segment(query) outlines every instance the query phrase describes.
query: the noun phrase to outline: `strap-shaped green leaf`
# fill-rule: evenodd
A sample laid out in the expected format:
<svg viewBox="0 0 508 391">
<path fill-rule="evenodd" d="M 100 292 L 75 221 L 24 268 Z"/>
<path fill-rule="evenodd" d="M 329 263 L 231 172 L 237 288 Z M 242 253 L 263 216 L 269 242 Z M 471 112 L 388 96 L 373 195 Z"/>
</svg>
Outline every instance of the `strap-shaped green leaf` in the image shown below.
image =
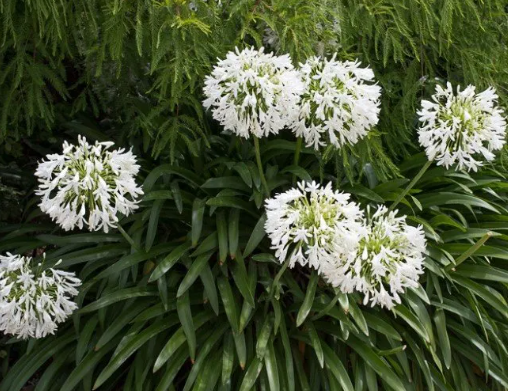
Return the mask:
<svg viewBox="0 0 508 391">
<path fill-rule="evenodd" d="M 323 342 L 322 345 L 323 352 L 326 365 L 330 370 L 333 374 L 341 386 L 343 390 L 350 391 L 355 391 L 353 386 L 346 370 L 344 366 L 341 361 L 333 351 L 327 344 Z"/>
<path fill-rule="evenodd" d="M 228 226 L 224 212 L 223 210 L 216 212 L 216 222 L 217 232 L 219 251 L 219 261 L 221 264 L 225 262 L 227 258 L 228 250 Z"/>
<path fill-rule="evenodd" d="M 200 187 L 210 189 L 222 189 L 227 188 L 234 189 L 247 192 L 249 191 L 249 186 L 239 180 L 239 178 L 234 176 L 230 176 L 226 177 L 222 177 L 210 178 Z"/>
<path fill-rule="evenodd" d="M 200 274 L 200 278 L 204 286 L 206 296 L 212 308 L 216 315 L 220 314 L 219 313 L 219 306 L 217 290 L 215 281 L 215 277 L 213 275 L 212 270 L 209 265 L 205 265 L 201 273 Z"/>
<path fill-rule="evenodd" d="M 405 387 L 399 378 L 386 363 L 383 359 L 378 356 L 371 348 L 359 339 L 352 335 L 345 341 L 354 351 L 360 355 L 367 365 L 369 365 L 378 375 L 384 381 L 395 391 L 405 391 Z M 325 362 L 327 359 L 325 355 Z M 326 355 L 326 349 L 324 354 Z"/>
<path fill-rule="evenodd" d="M 150 212 L 150 216 L 148 224 L 147 231 L 145 247 L 145 251 L 150 251 L 156 236 L 158 225 L 160 215 L 164 202 L 165 201 L 161 199 L 159 199 L 154 202 Z"/>
<path fill-rule="evenodd" d="M 251 307 L 255 307 L 254 296 L 254 292 L 253 285 L 255 288 L 255 284 L 252 283 L 248 276 L 243 257 L 241 253 L 237 252 L 236 259 L 233 259 L 229 264 L 232 275 L 236 285 L 243 297 L 248 302 Z"/>
<path fill-rule="evenodd" d="M 245 258 L 252 253 L 258 246 L 266 234 L 264 225 L 266 221 L 266 214 L 263 214 L 260 218 L 256 224 L 246 245 L 243 254 Z"/>
<path fill-rule="evenodd" d="M 175 353 L 186 340 L 185 334 L 183 328 L 181 327 L 172 335 L 159 354 L 154 365 L 153 373 L 158 371 Z M 214 314 L 208 311 L 204 311 L 194 316 L 193 321 L 195 331 L 197 330 L 215 316 Z"/>
<path fill-rule="evenodd" d="M 156 296 L 157 292 L 153 286 L 148 287 L 136 287 L 123 289 L 107 294 L 96 301 L 78 311 L 83 314 L 96 311 L 101 308 L 105 307 L 118 302 L 132 298 L 139 297 Z"/>
<path fill-rule="evenodd" d="M 226 278 L 220 275 L 217 280 L 219 291 L 224 307 L 225 312 L 231 326 L 234 331 L 237 332 L 239 331 L 239 321 L 237 304 L 234 298 L 232 290 L 230 285 Z"/>
<path fill-rule="evenodd" d="M 42 365 L 47 362 L 50 358 L 75 340 L 75 336 L 74 333 L 66 333 L 68 334 L 57 339 L 51 338 L 45 340 L 43 344 L 39 345 L 38 349 L 34 352 L 25 354 L 22 358 L 17 361 L 15 365 L 11 367 L 7 375 L 2 381 L 0 385 L 0 391 L 19 391 Z"/>
<path fill-rule="evenodd" d="M 184 294 L 177 298 L 177 312 L 189 347 L 189 355 L 194 362 L 196 351 L 196 338 L 195 331 L 188 292 L 185 292 Z"/>
<path fill-rule="evenodd" d="M 167 319 L 163 319 L 154 323 L 142 331 L 132 339 L 115 355 L 101 372 L 94 384 L 93 389 L 96 389 L 102 385 L 131 355 L 147 342 L 147 341 L 163 331 L 172 326 L 173 323 Z M 173 322 L 177 319 L 174 317 Z"/>
<path fill-rule="evenodd" d="M 234 341 L 232 333 L 228 332 L 224 337 L 222 361 L 222 371 L 221 382 L 224 386 L 231 378 L 233 367 L 235 354 L 234 353 Z"/>
<path fill-rule="evenodd" d="M 84 358 L 72 371 L 67 378 L 65 382 L 61 387 L 61 391 L 70 391 L 74 390 L 79 383 L 86 375 L 91 373 L 104 356 L 110 353 L 117 345 L 120 339 L 120 336 L 117 336 L 106 343 L 102 345 L 100 349 L 96 349 L 88 353 Z"/>
<path fill-rule="evenodd" d="M 229 213 L 228 222 L 228 233 L 229 253 L 231 258 L 234 259 L 236 258 L 236 254 L 238 250 L 239 236 L 240 212 L 238 209 L 231 209 Z"/>
<path fill-rule="evenodd" d="M 270 340 L 272 334 L 273 324 L 274 318 L 273 320 L 273 315 L 268 315 L 265 319 L 258 333 L 257 337 L 256 350 L 256 354 L 259 359 L 264 359 L 267 349 L 268 344 Z"/>
<path fill-rule="evenodd" d="M 174 266 L 178 260 L 190 249 L 190 245 L 187 241 L 174 249 L 160 262 L 157 265 L 151 274 L 148 282 L 152 282 L 158 279 L 162 276 Z"/>
<path fill-rule="evenodd" d="M 181 283 L 178 289 L 177 293 L 177 297 L 182 296 L 192 285 L 199 276 L 205 266 L 210 258 L 213 252 L 209 252 L 199 256 L 195 259 L 193 261 L 187 273 Z"/>
<path fill-rule="evenodd" d="M 317 271 L 313 270 L 311 275 L 303 303 L 298 312 L 297 317 L 296 323 L 297 327 L 301 326 L 307 317 L 312 307 L 314 300 L 317 285 L 319 277 Z"/>
<path fill-rule="evenodd" d="M 277 360 L 273 343 L 268 344 L 268 350 L 264 357 L 264 365 L 269 383 L 270 391 L 280 391 L 279 371 L 277 363 Z"/>
<path fill-rule="evenodd" d="M 251 390 L 254 386 L 259 375 L 263 367 L 263 362 L 258 357 L 254 357 L 250 363 L 240 386 L 239 391 L 247 391 Z"/>
<path fill-rule="evenodd" d="M 451 365 L 452 356 L 451 351 L 450 342 L 448 336 L 446 321 L 446 317 L 443 309 L 439 308 L 435 312 L 433 317 L 436 327 L 440 350 L 441 350 L 445 365 L 449 369 Z"/>
<path fill-rule="evenodd" d="M 201 178 L 195 174 L 191 171 L 181 167 L 175 166 L 169 164 L 165 164 L 153 169 L 147 177 L 143 185 L 144 192 L 149 192 L 152 188 L 158 179 L 163 175 L 173 174 L 177 175 L 186 179 L 191 183 L 195 185 L 200 186 L 202 182 Z"/>
<path fill-rule="evenodd" d="M 203 224 L 203 219 L 205 208 L 205 201 L 196 197 L 193 204 L 192 211 L 191 237 L 192 245 L 194 248 L 197 244 L 201 235 Z"/>
</svg>

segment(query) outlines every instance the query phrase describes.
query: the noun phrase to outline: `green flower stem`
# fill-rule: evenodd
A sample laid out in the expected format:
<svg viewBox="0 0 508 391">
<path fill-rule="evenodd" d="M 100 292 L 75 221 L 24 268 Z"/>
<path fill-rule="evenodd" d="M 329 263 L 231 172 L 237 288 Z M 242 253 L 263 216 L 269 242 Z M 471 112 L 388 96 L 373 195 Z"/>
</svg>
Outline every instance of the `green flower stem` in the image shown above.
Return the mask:
<svg viewBox="0 0 508 391">
<path fill-rule="evenodd" d="M 298 166 L 301 152 L 302 149 L 303 139 L 302 137 L 298 137 L 297 140 L 294 158 L 293 164 L 295 165 L 293 166 Z M 296 182 L 296 174 L 293 174 L 292 180 L 293 186 Z"/>
<path fill-rule="evenodd" d="M 336 180 L 336 189 L 340 189 L 341 178 L 342 176 L 340 166 L 339 156 L 338 153 L 335 153 L 335 162 Z"/>
<path fill-rule="evenodd" d="M 341 292 L 340 292 L 327 304 L 325 308 L 324 308 L 320 311 L 316 315 L 312 317 L 312 321 L 315 321 L 328 314 L 328 313 L 336 304 L 340 297 L 341 296 L 345 294 Z"/>
<path fill-rule="evenodd" d="M 291 257 L 288 257 L 277 274 L 276 275 L 272 282 L 272 284 L 269 291 L 269 295 L 268 299 L 265 303 L 264 309 L 264 313 L 265 315 L 268 313 L 269 305 L 272 301 L 274 298 L 274 293 L 277 285 L 284 272 L 287 268 L 289 264 Z"/>
<path fill-rule="evenodd" d="M 123 228 L 119 223 L 117 223 L 117 227 L 119 231 L 130 245 L 137 251 L 141 251 L 140 250 L 131 237 Z"/>
<path fill-rule="evenodd" d="M 426 172 L 433 162 L 432 160 L 428 160 L 425 164 L 411 181 L 405 189 L 399 195 L 394 202 L 389 208 L 389 211 L 393 211 L 394 209 L 400 202 L 408 193 L 420 179 L 423 175 Z"/>
<path fill-rule="evenodd" d="M 323 161 L 322 156 L 321 154 L 318 155 L 319 167 L 319 171 L 320 183 L 323 183 L 324 179 L 324 167 L 325 165 Z"/>
<path fill-rule="evenodd" d="M 253 136 L 257 163 L 261 181 L 265 192 L 266 197 L 270 197 L 270 192 L 266 179 L 264 175 L 263 167 L 261 159 L 260 149 L 259 144 L 259 139 L 255 136 Z"/>
<path fill-rule="evenodd" d="M 287 268 L 289 264 L 291 257 L 288 257 L 277 274 L 276 275 L 272 283 L 269 294 L 270 294 L 270 299 L 273 297 L 275 289 L 280 279 Z"/>
<path fill-rule="evenodd" d="M 473 245 L 456 259 L 454 264 L 452 264 L 448 265 L 445 269 L 446 271 L 450 271 L 450 270 L 454 271 L 457 266 L 458 266 L 475 253 L 480 247 L 484 245 L 487 240 L 493 236 L 495 236 L 494 232 L 489 231 L 485 234 Z"/>
</svg>

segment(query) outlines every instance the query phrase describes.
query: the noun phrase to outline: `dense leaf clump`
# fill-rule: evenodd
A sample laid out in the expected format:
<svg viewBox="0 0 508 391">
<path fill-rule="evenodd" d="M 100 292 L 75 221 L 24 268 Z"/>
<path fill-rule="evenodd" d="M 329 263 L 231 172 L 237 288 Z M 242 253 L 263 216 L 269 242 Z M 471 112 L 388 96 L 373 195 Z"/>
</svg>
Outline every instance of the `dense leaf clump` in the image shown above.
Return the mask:
<svg viewBox="0 0 508 391">
<path fill-rule="evenodd" d="M 480 92 L 491 86 L 497 90 L 500 107 L 507 107 L 508 17 L 504 1 L 362 0 L 329 1 L 315 0 L 203 0 L 67 1 L 61 2 L 0 0 L 0 251 L 45 261 L 36 267 L 73 272 L 81 282 L 76 300 L 79 309 L 49 337 L 25 341 L 0 333 L 0 391 L 15 391 L 31 385 L 37 390 L 365 390 L 503 390 L 508 388 L 508 265 L 508 185 L 503 150 L 474 173 L 434 164 L 417 143 L 418 113 L 422 99 L 429 100 L 437 84 L 474 84 Z M 245 138 L 226 131 L 203 106 L 205 78 L 229 50 L 264 47 L 265 53 L 289 55 L 295 69 L 315 55 L 342 61 L 360 60 L 362 68 L 371 68 L 381 89 L 380 121 L 369 123 L 369 132 L 339 150 L 326 140 L 320 148 L 307 147 L 287 128 L 266 138 Z M 375 224 L 384 218 L 397 227 L 411 226 L 419 242 L 389 243 L 404 249 L 387 260 L 403 263 L 406 250 L 424 267 L 389 307 L 372 306 L 356 288 L 343 293 L 340 281 L 329 281 L 301 260 L 291 264 L 277 252 L 267 234 L 277 229 L 264 200 L 311 181 L 351 195 L 349 200 L 371 220 L 373 242 L 363 242 L 367 259 L 378 250 Z M 62 141 L 76 144 L 80 134 L 92 143 L 114 140 L 116 148 L 131 148 L 139 166 L 129 179 L 129 187 L 140 186 L 138 202 L 127 217 L 120 207 L 108 232 L 64 231 L 40 210 L 35 168 L 47 153 L 62 153 Z M 377 289 L 385 285 L 369 269 L 361 271 Z M 294 243 L 289 252 L 315 244 Z M 397 221 L 383 205 L 397 209 Z M 420 252 L 426 241 L 425 259 L 419 259 Z M 340 217 L 333 202 L 334 221 Z M 372 216 L 379 209 L 386 218 Z M 303 221 L 305 230 L 315 222 Z"/>
</svg>

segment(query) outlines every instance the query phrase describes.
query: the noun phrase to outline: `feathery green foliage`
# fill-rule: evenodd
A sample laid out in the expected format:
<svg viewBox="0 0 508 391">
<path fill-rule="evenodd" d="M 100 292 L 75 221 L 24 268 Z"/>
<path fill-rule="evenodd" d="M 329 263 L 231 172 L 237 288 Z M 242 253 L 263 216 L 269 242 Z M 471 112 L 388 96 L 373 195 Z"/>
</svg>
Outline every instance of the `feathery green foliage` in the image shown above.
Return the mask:
<svg viewBox="0 0 508 391">
<path fill-rule="evenodd" d="M 124 138 L 127 134 L 144 137 L 146 149 L 155 154 L 168 153 L 174 158 L 177 144 L 190 145 L 207 128 L 199 102 L 202 82 L 217 57 L 237 46 L 248 44 L 262 46 L 265 28 L 270 27 L 279 37 L 279 52 L 289 53 L 296 62 L 305 60 L 308 56 L 338 50 L 342 58 L 358 58 L 373 67 L 384 91 L 383 109 L 379 131 L 392 155 L 401 157 L 411 143 L 414 113 L 419 98 L 432 88 L 434 78 L 447 79 L 457 83 L 472 83 L 481 88 L 491 85 L 497 88 L 504 102 L 508 78 L 505 30 L 508 26 L 503 0 L 491 0 L 478 3 L 471 1 L 399 0 L 395 1 L 351 0 L 339 2 L 308 0 L 236 1 L 138 0 L 129 2 L 113 1 L 72 1 L 62 2 L 1 0 L 0 5 L 0 97 L 0 139 L 5 146 L 31 134 L 42 138 L 83 112 L 107 124 Z"/>
</svg>

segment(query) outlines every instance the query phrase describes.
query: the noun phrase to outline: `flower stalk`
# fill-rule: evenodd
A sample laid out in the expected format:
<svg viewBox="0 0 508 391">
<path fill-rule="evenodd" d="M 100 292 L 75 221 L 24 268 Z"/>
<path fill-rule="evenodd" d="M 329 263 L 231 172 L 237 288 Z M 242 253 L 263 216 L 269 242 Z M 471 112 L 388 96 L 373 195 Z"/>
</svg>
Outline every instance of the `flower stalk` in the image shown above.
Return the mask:
<svg viewBox="0 0 508 391">
<path fill-rule="evenodd" d="M 267 183 L 264 173 L 264 171 L 262 163 L 260 150 L 259 141 L 258 137 L 254 136 L 254 141 L 256 160 L 260 177 L 263 189 L 266 197 L 270 197 L 270 190 Z"/>
<path fill-rule="evenodd" d="M 453 264 L 448 265 L 445 269 L 447 271 L 454 271 L 462 263 L 477 252 L 491 237 L 495 236 L 494 232 L 489 231 L 485 234 L 473 245 L 467 250 L 458 257 Z"/>
<path fill-rule="evenodd" d="M 298 166 L 301 152 L 302 149 L 303 139 L 302 137 L 298 137 L 297 139 L 294 157 L 293 164 L 295 167 Z M 296 174 L 293 174 L 292 179 L 292 184 L 295 185 L 297 179 Z"/>
<path fill-rule="evenodd" d="M 137 246 L 135 242 L 132 238 L 124 229 L 121 225 L 122 224 L 117 223 L 117 226 L 116 226 L 119 231 L 125 239 L 131 246 L 133 248 L 137 251 L 141 251 L 141 249 Z"/>
<path fill-rule="evenodd" d="M 422 167 L 416 175 L 410 182 L 404 190 L 400 193 L 399 194 L 394 202 L 390 205 L 389 210 L 389 211 L 393 211 L 398 204 L 402 201 L 409 192 L 417 183 L 425 173 L 430 167 L 431 166 L 433 162 L 432 160 L 428 160 Z"/>
</svg>

